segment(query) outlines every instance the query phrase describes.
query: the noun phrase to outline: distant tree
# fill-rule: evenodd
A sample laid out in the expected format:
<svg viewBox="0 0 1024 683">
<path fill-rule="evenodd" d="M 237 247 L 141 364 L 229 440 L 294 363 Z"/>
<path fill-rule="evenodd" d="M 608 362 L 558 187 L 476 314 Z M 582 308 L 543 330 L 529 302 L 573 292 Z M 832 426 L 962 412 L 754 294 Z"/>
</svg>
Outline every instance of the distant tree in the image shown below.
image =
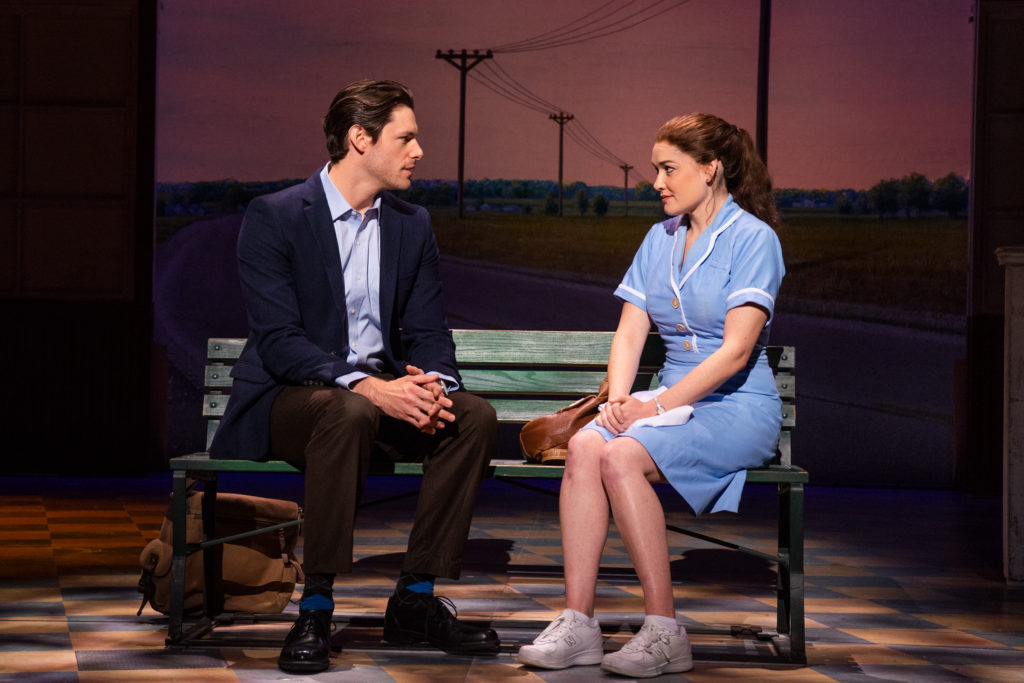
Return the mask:
<svg viewBox="0 0 1024 683">
<path fill-rule="evenodd" d="M 900 205 L 899 201 L 900 195 L 900 181 L 895 179 L 880 181 L 868 190 L 868 198 L 871 209 L 882 219 L 884 215 L 894 213 L 898 211 Z"/>
<path fill-rule="evenodd" d="M 658 199 L 658 193 L 653 188 L 653 184 L 645 180 L 637 183 L 635 190 L 635 201 L 653 201 Z"/>
<path fill-rule="evenodd" d="M 958 217 L 961 211 L 967 211 L 969 193 L 967 181 L 952 172 L 946 176 L 935 181 L 933 185 L 933 204 L 936 209 L 946 212 L 949 217 L 954 219 Z"/>
<path fill-rule="evenodd" d="M 853 200 L 853 210 L 855 214 L 860 215 L 868 214 L 870 210 L 870 206 L 867 191 L 860 190 L 857 191 Z"/>
<path fill-rule="evenodd" d="M 834 200 L 834 195 L 832 191 L 824 189 L 813 189 L 809 191 L 810 198 L 812 205 L 820 207 L 832 204 Z"/>
<path fill-rule="evenodd" d="M 838 213 L 842 215 L 847 215 L 852 213 L 853 206 L 853 202 L 848 193 L 844 191 L 840 191 L 835 195 L 834 205 Z"/>
<path fill-rule="evenodd" d="M 913 172 L 900 180 L 899 199 L 908 219 L 912 211 L 916 211 L 919 217 L 930 208 L 930 204 L 932 192 L 932 184 L 922 173 Z"/>
<path fill-rule="evenodd" d="M 589 197 L 584 189 L 581 188 L 577 190 L 574 198 L 575 204 L 580 215 L 583 216 L 586 212 L 589 206 Z"/>
<path fill-rule="evenodd" d="M 544 209 L 546 214 L 554 215 L 558 213 L 558 200 L 556 191 L 552 190 L 547 193 L 545 199 Z"/>
<path fill-rule="evenodd" d="M 609 203 L 603 194 L 598 194 L 594 197 L 593 204 L 593 209 L 596 215 L 603 217 L 609 211 Z"/>
</svg>

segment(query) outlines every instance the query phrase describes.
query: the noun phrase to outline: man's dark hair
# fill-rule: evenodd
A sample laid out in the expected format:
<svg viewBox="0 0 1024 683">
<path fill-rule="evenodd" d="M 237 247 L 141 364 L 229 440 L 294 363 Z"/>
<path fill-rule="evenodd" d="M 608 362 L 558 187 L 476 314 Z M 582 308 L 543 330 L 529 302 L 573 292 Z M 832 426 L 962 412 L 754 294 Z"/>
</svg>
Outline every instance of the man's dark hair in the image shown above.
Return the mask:
<svg viewBox="0 0 1024 683">
<path fill-rule="evenodd" d="M 360 80 L 345 87 L 335 96 L 323 121 L 326 143 L 332 164 L 337 162 L 345 156 L 348 150 L 348 131 L 354 125 L 359 125 L 367 131 L 374 143 L 378 140 L 381 131 L 391 118 L 392 111 L 399 106 L 406 106 L 413 110 L 413 97 L 411 91 L 405 86 L 397 82 L 385 80 Z"/>
</svg>

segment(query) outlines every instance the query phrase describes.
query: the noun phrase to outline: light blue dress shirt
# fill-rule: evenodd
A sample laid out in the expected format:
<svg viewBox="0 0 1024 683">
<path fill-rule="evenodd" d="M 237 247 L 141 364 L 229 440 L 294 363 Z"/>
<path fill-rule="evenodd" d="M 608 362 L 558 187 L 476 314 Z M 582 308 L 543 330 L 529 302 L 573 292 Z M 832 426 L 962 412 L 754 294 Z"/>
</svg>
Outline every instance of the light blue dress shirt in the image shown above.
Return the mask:
<svg viewBox="0 0 1024 683">
<path fill-rule="evenodd" d="M 334 379 L 339 386 L 350 389 L 353 382 L 382 371 L 384 344 L 379 306 L 380 262 L 380 195 L 375 200 L 373 206 L 362 215 L 352 207 L 329 178 L 327 163 L 322 170 L 320 176 L 330 211 L 337 240 L 344 281 L 349 342 L 347 362 L 358 369 Z M 449 376 L 439 373 L 447 390 L 458 388 L 458 383 Z"/>
<path fill-rule="evenodd" d="M 337 384 L 349 389 L 352 382 L 382 370 L 383 341 L 379 307 L 380 257 L 380 228 L 379 223 L 380 199 L 378 195 L 373 205 L 364 215 L 353 209 L 328 176 L 329 163 L 322 170 L 320 176 L 332 218 L 337 240 L 344 281 L 349 336 L 348 363 L 360 370 L 336 378 Z"/>
</svg>

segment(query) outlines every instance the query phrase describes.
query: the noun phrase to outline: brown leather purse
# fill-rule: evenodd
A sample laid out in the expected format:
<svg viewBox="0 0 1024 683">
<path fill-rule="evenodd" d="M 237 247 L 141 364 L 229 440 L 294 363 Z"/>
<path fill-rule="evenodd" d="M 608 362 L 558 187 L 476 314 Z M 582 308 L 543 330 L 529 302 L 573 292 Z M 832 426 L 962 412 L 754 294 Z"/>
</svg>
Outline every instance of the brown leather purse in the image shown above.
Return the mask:
<svg viewBox="0 0 1024 683">
<path fill-rule="evenodd" d="M 588 395 L 554 413 L 536 418 L 525 424 L 520 433 L 520 441 L 522 449 L 528 461 L 549 465 L 564 465 L 569 439 L 581 428 L 593 419 L 598 413 L 598 406 L 608 401 L 608 381 L 607 377 L 602 381 L 597 395 Z"/>
</svg>

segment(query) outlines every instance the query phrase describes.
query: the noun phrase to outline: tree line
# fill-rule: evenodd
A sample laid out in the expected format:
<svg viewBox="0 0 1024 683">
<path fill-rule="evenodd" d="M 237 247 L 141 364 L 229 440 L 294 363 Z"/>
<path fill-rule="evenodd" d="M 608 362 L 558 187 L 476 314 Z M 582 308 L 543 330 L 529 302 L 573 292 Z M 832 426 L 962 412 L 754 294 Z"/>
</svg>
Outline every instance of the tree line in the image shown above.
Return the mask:
<svg viewBox="0 0 1024 683">
<path fill-rule="evenodd" d="M 842 189 L 837 190 L 780 188 L 774 191 L 777 205 L 782 209 L 793 208 L 833 209 L 841 214 L 922 216 L 932 212 L 941 212 L 953 218 L 965 215 L 968 205 L 969 185 L 961 176 L 951 173 L 933 182 L 921 173 L 913 172 L 904 177 L 882 180 L 866 190 Z M 302 182 L 298 179 L 267 182 L 243 182 L 229 180 L 188 183 L 158 183 L 156 189 L 156 215 L 161 216 L 195 216 L 242 212 L 252 198 Z M 485 179 L 464 182 L 464 200 L 471 210 L 511 210 L 529 213 L 541 207 L 546 214 L 558 213 L 558 187 L 556 181 Z M 563 211 L 583 215 L 590 211 L 599 216 L 607 214 L 611 202 L 624 202 L 628 197 L 623 187 L 606 185 L 589 186 L 581 182 L 563 184 Z M 398 195 L 413 203 L 431 207 L 451 207 L 457 204 L 456 182 L 447 180 L 414 180 L 410 188 Z M 659 194 L 648 181 L 641 181 L 627 191 L 629 202 L 652 202 L 660 213 Z"/>
</svg>

